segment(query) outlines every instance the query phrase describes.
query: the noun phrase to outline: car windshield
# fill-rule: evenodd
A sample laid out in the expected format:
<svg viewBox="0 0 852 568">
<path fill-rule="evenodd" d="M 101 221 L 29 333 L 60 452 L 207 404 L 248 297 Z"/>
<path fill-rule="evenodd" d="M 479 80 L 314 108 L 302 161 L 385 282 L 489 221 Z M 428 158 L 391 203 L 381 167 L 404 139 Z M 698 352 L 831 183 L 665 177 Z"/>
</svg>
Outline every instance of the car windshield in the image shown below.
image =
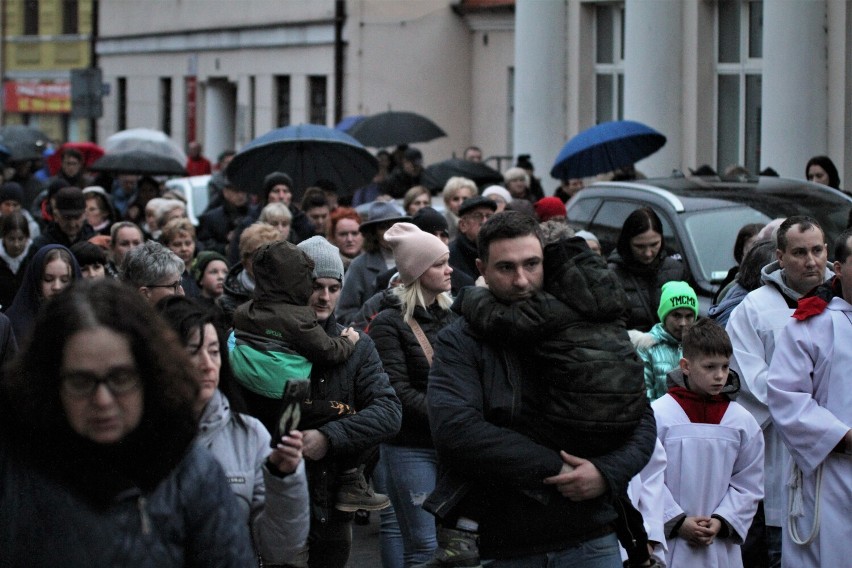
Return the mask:
<svg viewBox="0 0 852 568">
<path fill-rule="evenodd" d="M 684 223 L 686 234 L 697 256 L 697 270 L 707 282 L 720 283 L 727 275 L 729 270 L 735 263 L 733 252 L 737 231 L 732 231 L 731 227 L 740 227 L 753 223 L 765 224 L 772 220 L 767 215 L 749 207 L 741 207 L 699 211 L 685 216 Z"/>
<path fill-rule="evenodd" d="M 781 190 L 754 192 L 730 190 L 716 191 L 713 197 L 722 199 L 735 206 L 729 207 L 700 209 L 684 214 L 684 225 L 689 239 L 697 255 L 698 271 L 708 282 L 717 283 L 722 281 L 730 268 L 734 265 L 733 248 L 738 228 L 750 223 L 766 223 L 773 219 L 801 215 L 812 217 L 820 224 L 824 231 L 829 245 L 845 229 L 850 211 L 850 202 L 842 196 L 828 191 L 816 191 L 799 188 L 798 193 L 794 190 Z M 693 191 L 684 194 L 694 197 Z"/>
</svg>

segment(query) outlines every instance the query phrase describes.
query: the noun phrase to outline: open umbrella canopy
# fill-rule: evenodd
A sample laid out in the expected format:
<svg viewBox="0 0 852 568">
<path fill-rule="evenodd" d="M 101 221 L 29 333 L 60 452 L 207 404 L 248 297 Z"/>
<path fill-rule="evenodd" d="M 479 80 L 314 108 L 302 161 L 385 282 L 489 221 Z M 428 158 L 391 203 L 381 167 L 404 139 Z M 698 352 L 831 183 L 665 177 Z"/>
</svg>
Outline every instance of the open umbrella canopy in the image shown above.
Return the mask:
<svg viewBox="0 0 852 568">
<path fill-rule="evenodd" d="M 352 115 L 345 117 L 339 122 L 335 126 L 336 129 L 345 132 L 347 132 L 359 122 L 365 118 L 365 115 Z"/>
<path fill-rule="evenodd" d="M 108 153 L 93 163 L 89 170 L 119 174 L 156 175 L 176 175 L 185 176 L 187 173 L 183 164 L 170 157 L 141 150 L 133 150 L 122 152 Z"/>
<path fill-rule="evenodd" d="M 67 142 L 61 145 L 59 149 L 47 157 L 46 161 L 50 175 L 53 176 L 57 175 L 61 167 L 62 157 L 66 150 L 71 149 L 78 151 L 83 155 L 84 168 L 88 168 L 105 153 L 103 148 L 96 144 L 91 142 L 84 141 L 82 142 Z"/>
<path fill-rule="evenodd" d="M 295 199 L 299 199 L 306 188 L 323 178 L 335 184 L 341 193 L 350 192 L 369 183 L 378 171 L 378 162 L 363 145 L 342 131 L 324 126 L 309 124 L 300 124 L 276 129 L 248 143 L 232 160 L 226 170 L 227 177 L 238 187 L 257 193 L 262 192 L 263 180 L 268 174 L 278 171 L 286 173 L 293 179 L 295 187 L 291 188 Z"/>
<path fill-rule="evenodd" d="M 666 137 L 652 128 L 641 123 L 627 120 L 602 123 L 581 132 L 569 140 L 560 151 L 551 170 L 551 176 L 561 180 L 588 177 L 607 172 L 631 165 L 659 150 L 666 143 Z"/>
<path fill-rule="evenodd" d="M 169 157 L 177 161 L 182 165 L 187 164 L 187 156 L 178 144 L 162 131 L 145 128 L 135 128 L 121 131 L 107 138 L 104 144 L 104 148 L 107 154 L 138 150 Z"/>
<path fill-rule="evenodd" d="M 40 159 L 49 141 L 49 137 L 43 132 L 33 127 L 22 125 L 8 125 L 0 127 L 0 143 L 8 149 L 11 155 L 9 159 L 13 161 L 20 161 Z"/>
<path fill-rule="evenodd" d="M 366 146 L 378 148 L 418 142 L 425 142 L 447 135 L 444 131 L 430 119 L 416 113 L 409 112 L 388 111 L 366 117 L 356 123 L 348 129 L 346 132 Z"/>
<path fill-rule="evenodd" d="M 422 184 L 433 191 L 442 190 L 447 181 L 452 177 L 459 176 L 470 179 L 480 186 L 502 183 L 504 179 L 501 173 L 481 162 L 475 162 L 454 158 L 435 163 L 425 168 L 422 178 Z"/>
</svg>

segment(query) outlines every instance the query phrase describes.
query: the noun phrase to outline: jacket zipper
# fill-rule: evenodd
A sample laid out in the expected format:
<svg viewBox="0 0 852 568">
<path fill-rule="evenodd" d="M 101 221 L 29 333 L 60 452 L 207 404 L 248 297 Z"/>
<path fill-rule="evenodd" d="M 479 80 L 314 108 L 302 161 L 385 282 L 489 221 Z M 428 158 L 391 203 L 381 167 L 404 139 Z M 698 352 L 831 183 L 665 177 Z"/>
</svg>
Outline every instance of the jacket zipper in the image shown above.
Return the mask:
<svg viewBox="0 0 852 568">
<path fill-rule="evenodd" d="M 147 512 L 146 507 L 147 501 L 144 496 L 140 496 L 137 501 L 137 506 L 139 511 L 141 523 L 142 534 L 147 535 L 151 534 L 151 525 L 150 518 Z"/>
</svg>

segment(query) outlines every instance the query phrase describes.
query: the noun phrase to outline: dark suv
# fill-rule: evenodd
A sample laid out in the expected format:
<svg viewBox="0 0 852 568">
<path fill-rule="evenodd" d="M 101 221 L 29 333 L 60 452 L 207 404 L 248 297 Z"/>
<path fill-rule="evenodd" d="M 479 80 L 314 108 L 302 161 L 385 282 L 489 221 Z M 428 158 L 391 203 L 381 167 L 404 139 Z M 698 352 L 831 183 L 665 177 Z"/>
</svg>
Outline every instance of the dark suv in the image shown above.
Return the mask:
<svg viewBox="0 0 852 568">
<path fill-rule="evenodd" d="M 567 216 L 573 228 L 590 230 L 599 238 L 605 256 L 614 249 L 624 220 L 635 209 L 646 205 L 653 208 L 662 220 L 666 247 L 670 254 L 680 254 L 689 271 L 692 284 L 699 296 L 702 314 L 707 312 L 710 300 L 730 268 L 734 266 L 733 247 L 739 228 L 750 223 L 766 223 L 775 218 L 796 215 L 807 215 L 815 218 L 823 226 L 829 247 L 836 236 L 846 228 L 852 203 L 852 197 L 822 185 L 802 181 L 770 177 L 753 178 L 747 181 L 721 179 L 717 177 L 691 178 L 642 179 L 634 182 L 599 182 L 577 193 L 567 205 Z"/>
</svg>

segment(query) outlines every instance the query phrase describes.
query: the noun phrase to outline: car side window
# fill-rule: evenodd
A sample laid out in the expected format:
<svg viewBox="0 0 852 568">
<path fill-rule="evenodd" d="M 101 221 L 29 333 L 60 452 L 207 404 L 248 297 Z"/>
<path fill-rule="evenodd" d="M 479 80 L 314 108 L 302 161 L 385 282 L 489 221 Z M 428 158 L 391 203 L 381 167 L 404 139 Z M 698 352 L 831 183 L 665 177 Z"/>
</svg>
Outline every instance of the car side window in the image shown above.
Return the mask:
<svg viewBox="0 0 852 568">
<path fill-rule="evenodd" d="M 602 252 L 606 257 L 615 249 L 624 221 L 633 211 L 645 205 L 641 203 L 616 200 L 610 200 L 603 203 L 589 226 L 589 230 L 597 236 L 601 244 Z M 673 227 L 664 214 L 655 208 L 655 211 L 661 220 L 667 253 L 670 255 L 681 252 L 681 247 L 674 233 Z"/>
<path fill-rule="evenodd" d="M 585 228 L 591 220 L 601 200 L 597 198 L 582 198 L 575 201 L 570 210 L 568 217 L 569 223 Z"/>
</svg>

